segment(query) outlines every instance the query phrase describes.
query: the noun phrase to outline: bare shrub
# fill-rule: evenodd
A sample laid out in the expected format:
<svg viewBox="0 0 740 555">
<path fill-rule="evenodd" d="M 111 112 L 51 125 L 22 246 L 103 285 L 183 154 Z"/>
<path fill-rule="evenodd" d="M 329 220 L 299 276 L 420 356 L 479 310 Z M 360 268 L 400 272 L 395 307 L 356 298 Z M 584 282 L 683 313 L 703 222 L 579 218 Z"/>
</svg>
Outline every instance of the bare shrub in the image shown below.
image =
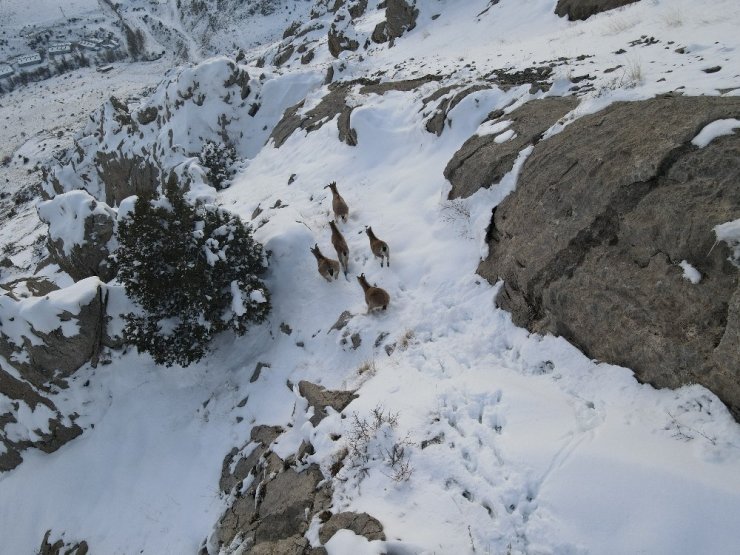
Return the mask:
<svg viewBox="0 0 740 555">
<path fill-rule="evenodd" d="M 358 481 L 367 476 L 372 467 L 379 464 L 387 467 L 391 470 L 386 475 L 396 482 L 407 481 L 413 473 L 407 448 L 413 444 L 407 438 L 399 439 L 395 436 L 398 425 L 398 413 L 385 412 L 381 404 L 373 409 L 368 417 L 361 418 L 358 414 L 354 413 L 350 432 L 347 437 L 345 465 L 344 469 L 349 475 L 343 478 L 348 479 L 354 476 Z"/>
</svg>

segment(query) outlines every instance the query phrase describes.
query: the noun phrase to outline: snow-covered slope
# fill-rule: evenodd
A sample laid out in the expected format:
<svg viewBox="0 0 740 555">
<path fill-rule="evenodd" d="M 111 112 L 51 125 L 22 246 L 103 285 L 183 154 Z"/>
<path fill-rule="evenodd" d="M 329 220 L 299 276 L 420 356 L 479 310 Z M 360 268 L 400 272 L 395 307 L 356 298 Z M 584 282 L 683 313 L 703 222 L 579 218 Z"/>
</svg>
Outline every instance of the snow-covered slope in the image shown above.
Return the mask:
<svg viewBox="0 0 740 555">
<path fill-rule="evenodd" d="M 217 202 L 253 224 L 256 238 L 271 252 L 267 282 L 274 304 L 270 320 L 242 337 L 220 335 L 206 359 L 187 368 L 162 368 L 133 351 L 111 351 L 110 364 L 79 369 L 66 389 L 51 392 L 62 414 L 78 413 L 83 435 L 50 455 L 29 450 L 19 468 L 0 475 L 0 553 L 35 553 L 47 529 L 69 541 L 87 540 L 93 553 L 195 553 L 231 500 L 217 489 L 225 454 L 248 441 L 253 424 L 276 424 L 287 429 L 272 448 L 282 458 L 296 452 L 304 439 L 316 448 L 307 461 L 319 464 L 327 477 L 353 435 L 353 413 L 363 420 L 377 408 L 398 416 L 396 429 L 376 441 L 374 454 L 362 469 L 345 464 L 334 479 L 333 511 L 367 511 L 382 522 L 388 541 L 376 543 L 343 531 L 325 546 L 330 553 L 693 553 L 735 554 L 740 548 L 735 522 L 740 503 L 740 428 L 714 394 L 699 386 L 660 391 L 637 382 L 630 370 L 591 360 L 563 340 L 522 331 L 492 302 L 498 288 L 476 275 L 492 208 L 516 187 L 517 174 L 532 149 L 527 147 L 501 182 L 466 199 L 446 200 L 451 187 L 442 174 L 447 161 L 473 133 L 508 133 L 481 123 L 496 109 L 512 110 L 528 100 L 579 88 L 581 104 L 547 133 L 619 99 L 637 99 L 677 90 L 693 94 L 737 94 L 740 9 L 734 1 L 644 1 L 573 24 L 553 15 L 555 0 L 422 1 L 416 28 L 394 42 L 331 56 L 321 42 L 310 64 L 293 59 L 275 70 L 218 58 L 177 70 L 152 94 L 127 105 L 133 117 L 151 107 L 169 115 L 129 133 L 125 125 L 113 127 L 115 107 L 109 102 L 76 138 L 81 151 L 68 154 L 54 171 L 63 190 L 83 186 L 102 201 L 108 199 L 93 162 L 96 151 L 156 156 L 164 169 L 188 166 L 194 195 Z M 297 115 L 305 115 L 331 92 L 323 77 L 331 65 L 336 80 L 377 77 L 385 81 L 437 75 L 441 78 L 382 92 L 355 85 L 347 96 L 356 146 L 340 141 L 335 115 L 309 132 L 298 128 L 278 149 L 268 136 L 284 109 L 306 98 Z M 319 276 L 310 246 L 334 255 L 330 241 L 331 195 L 323 186 L 335 180 L 350 209 L 349 222 L 339 225 L 350 248 L 350 274 L 329 284 Z M 202 141 L 219 138 L 222 131 L 237 147 L 242 169 L 228 189 L 218 192 L 207 185 L 193 156 Z M 333 411 L 314 428 L 294 385 L 302 379 L 359 394 L 341 415 Z M 544 87 L 496 85 L 486 78 L 496 69 L 521 70 L 554 63 Z M 483 81 L 489 85 L 466 96 L 448 112 L 441 136 L 427 131 L 432 95 L 449 86 L 435 102 Z M 389 292 L 392 301 L 386 312 L 368 315 L 357 275 L 362 273 Z M 390 245 L 391 266 L 382 269 L 370 252 L 365 225 Z M 353 23 L 358 34 L 372 32 L 380 13 L 371 1 L 368 13 Z M 400 475 L 386 461 L 394 445 L 404 446 L 407 473 Z M 238 68 L 248 73 L 249 95 L 240 99 L 239 84 L 223 85 Z M 120 295 L 112 297 L 112 312 L 126 312 L 128 304 Z M 3 240 L 22 242 L 21 232 L 2 230 Z M 345 310 L 352 316 L 342 329 L 331 329 Z M 253 117 L 247 113 L 258 94 L 262 107 Z M 27 247 L 13 257 L 20 263 L 28 255 Z M 316 521 L 307 536 L 317 543 Z M 0 396 L 0 415 L 10 402 Z M 268 363 L 254 379 L 257 363 Z"/>
</svg>

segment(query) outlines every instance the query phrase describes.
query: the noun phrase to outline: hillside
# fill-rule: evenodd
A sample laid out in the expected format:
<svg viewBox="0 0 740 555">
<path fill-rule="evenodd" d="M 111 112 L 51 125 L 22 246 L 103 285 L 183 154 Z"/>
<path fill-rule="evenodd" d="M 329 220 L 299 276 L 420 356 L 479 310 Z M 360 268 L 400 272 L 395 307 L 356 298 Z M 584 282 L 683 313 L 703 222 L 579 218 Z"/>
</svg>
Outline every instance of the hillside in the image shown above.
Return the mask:
<svg viewBox="0 0 740 555">
<path fill-rule="evenodd" d="M 136 21 L 165 56 L 123 64 L 111 75 L 81 68 L 0 96 L 5 136 L 0 239 L 0 553 L 245 553 L 346 554 L 519 553 L 523 554 L 736 553 L 740 548 L 734 520 L 740 505 L 740 284 L 740 196 L 737 189 L 740 154 L 740 8 L 732 1 L 429 0 L 265 2 L 183 2 L 69 3 L 76 16 Z M 273 307 L 267 320 L 240 336 L 226 331 L 215 338 L 206 357 L 188 366 L 162 366 L 123 341 L 124 315 L 136 309 L 116 274 L 117 229 L 134 208 L 134 196 L 157 195 L 174 181 L 190 202 L 219 206 L 250 224 L 267 254 L 266 284 Z M 337 224 L 349 248 L 348 272 L 328 281 L 318 274 L 313 245 L 331 258 L 332 181 L 349 207 L 349 218 Z M 200 154 L 206 142 L 231 146 L 236 160 L 220 185 Z M 387 309 L 369 313 L 357 276 L 362 274 L 391 296 Z M 366 225 L 388 244 L 390 262 L 383 266 L 371 251 Z M 12 24 L 50 25 L 27 14 L 16 6 Z M 244 310 L 250 301 L 233 291 L 232 311 Z"/>
</svg>

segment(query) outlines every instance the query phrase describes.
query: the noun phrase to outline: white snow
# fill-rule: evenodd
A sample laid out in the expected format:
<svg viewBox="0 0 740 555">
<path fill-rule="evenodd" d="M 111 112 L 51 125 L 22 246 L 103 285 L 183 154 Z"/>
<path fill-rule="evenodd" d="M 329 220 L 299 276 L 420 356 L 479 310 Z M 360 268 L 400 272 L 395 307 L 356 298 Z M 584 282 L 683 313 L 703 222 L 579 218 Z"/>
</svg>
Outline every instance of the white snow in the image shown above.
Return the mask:
<svg viewBox="0 0 740 555">
<path fill-rule="evenodd" d="M 702 277 L 700 272 L 686 260 L 684 260 L 679 263 L 679 265 L 683 270 L 683 277 L 687 280 L 694 284 L 698 284 L 701 280 Z"/>
<path fill-rule="evenodd" d="M 243 298 L 237 281 L 231 281 L 231 289 L 232 301 L 231 310 L 238 316 L 242 316 L 246 311 Z"/>
<path fill-rule="evenodd" d="M 511 125 L 512 121 L 510 120 L 505 120 L 503 121 L 489 121 L 482 123 L 476 131 L 476 135 L 482 136 L 501 133 L 507 129 Z"/>
<path fill-rule="evenodd" d="M 738 266 L 740 266 L 740 219 L 739 219 L 714 226 L 714 231 L 718 241 L 724 241 L 732 250 L 731 260 Z"/>
<path fill-rule="evenodd" d="M 371 441 L 374 457 L 363 472 L 346 466 L 334 484 L 333 511 L 367 511 L 383 523 L 388 542 L 370 542 L 343 530 L 326 545 L 330 553 L 482 553 L 597 554 L 650 553 L 735 555 L 740 549 L 735 519 L 740 509 L 740 428 L 714 394 L 699 386 L 657 390 L 637 382 L 631 370 L 591 360 L 561 338 L 532 334 L 513 325 L 510 315 L 493 306 L 497 288 L 475 274 L 492 208 L 516 188 L 517 175 L 533 147 L 524 148 L 503 181 L 456 203 L 446 200 L 450 187 L 442 172 L 455 151 L 474 133 L 506 136 L 507 126 L 482 123 L 490 113 L 535 98 L 527 86 L 474 92 L 452 109 L 441 137 L 426 132 L 424 98 L 446 83 L 468 85 L 501 66 L 521 69 L 563 56 L 571 61 L 555 68 L 555 84 L 548 94 L 563 94 L 572 85 L 567 74 L 595 76 L 579 107 L 549 133 L 616 100 L 633 100 L 679 89 L 686 94 L 718 94 L 737 85 L 732 68 L 738 65 L 740 8 L 735 1 L 646 0 L 577 23 L 554 17 L 552 0 L 503 0 L 484 13 L 488 0 L 451 0 L 419 3 L 418 27 L 391 47 L 377 44 L 333 61 L 322 46 L 311 65 L 281 68 L 238 66 L 250 74 L 251 95 L 242 102 L 236 86 L 229 88 L 231 105 L 224 99 L 230 62 L 222 57 L 171 72 L 161 87 L 130 105 L 134 114 L 150 106 L 171 106 L 169 120 L 140 127 L 141 137 L 119 132 L 108 103 L 78 138 L 85 159 L 66 159 L 56 173 L 66 190 L 85 186 L 96 199 L 104 201 L 90 152 L 122 146 L 126 153 L 156 152 L 194 180 L 196 197 L 215 200 L 247 222 L 258 205 L 264 210 L 253 222 L 256 237 L 271 253 L 266 279 L 274 307 L 268 321 L 241 337 L 222 333 L 207 358 L 187 368 L 162 368 L 132 350 L 111 352 L 111 364 L 83 368 L 52 400 L 65 415 L 77 411 L 84 434 L 52 454 L 25 451 L 23 465 L 0 476 L 0 536 L 4 553 L 35 553 L 47 528 L 88 542 L 92 553 L 195 553 L 230 500 L 217 491 L 222 462 L 232 448 L 247 445 L 254 424 L 282 425 L 286 430 L 273 448 L 281 456 L 291 455 L 306 438 L 316 447 L 310 459 L 326 471 L 351 438 L 353 418 L 368 418 L 378 406 L 398 417 Z M 411 91 L 365 96 L 356 91 L 351 121 L 359 139 L 356 148 L 340 143 L 335 120 L 312 132 L 297 131 L 278 149 L 264 142 L 284 110 L 308 95 L 307 106 L 315 105 L 328 90 L 321 83 L 330 63 L 341 80 L 385 72 L 383 79 L 403 79 L 440 71 L 447 80 Z M 350 275 L 329 284 L 318 275 L 309 247 L 316 243 L 330 254 L 331 197 L 322 187 L 335 180 L 351 211 L 348 223 L 340 225 L 350 249 Z M 221 114 L 232 120 L 225 128 L 245 162 L 229 189 L 218 192 L 207 187 L 192 156 L 202 140 L 219 138 Z M 98 286 L 87 280 L 43 300 L 0 298 L 0 304 L 52 330 L 60 307 L 74 311 Z M 285 385 L 305 379 L 332 389 L 356 389 L 359 396 L 341 415 L 332 412 L 314 428 L 306 400 Z M 388 312 L 369 315 L 355 275 L 363 272 L 392 296 Z M 113 332 L 120 334 L 125 313 L 133 310 L 119 286 L 108 286 Z M 363 230 L 369 224 L 393 252 L 391 268 L 379 268 Z M 411 476 L 401 480 L 383 450 L 403 445 Z M 740 250 L 739 220 L 715 227 L 716 238 Z M 621 47 L 640 54 L 642 76 L 630 75 Z M 354 24 L 358 36 L 372 29 L 379 15 L 370 2 L 370 14 Z M 26 226 L 2 228 L 5 242 L 24 241 Z M 21 320 L 2 319 L 3 330 L 21 337 Z M 329 330 L 345 309 L 353 316 L 343 331 Z M 237 298 L 232 289 L 234 312 L 263 297 Z M 641 35 L 656 36 L 660 44 L 629 47 Z M 345 331 L 363 339 L 355 351 L 343 337 Z M 254 382 L 249 381 L 258 362 L 269 363 Z M 724 70 L 707 75 L 701 70 L 716 61 Z M 257 100 L 263 104 L 254 119 L 245 113 Z M 130 210 L 132 198 L 119 206 L 119 218 Z M 110 132 L 104 139 L 93 136 L 101 124 Z M 29 243 L 13 257 L 28 260 Z M 23 413 L 35 425 L 44 413 Z M 279 330 L 282 322 L 293 328 L 289 336 Z"/>
<path fill-rule="evenodd" d="M 508 129 L 495 137 L 494 140 L 495 143 L 500 144 L 510 140 L 516 137 L 516 132 L 512 129 Z"/>
<path fill-rule="evenodd" d="M 355 533 L 349 530 L 339 530 L 325 545 L 328 555 L 345 555 L 351 553 L 362 553 L 368 555 L 383 555 L 388 553 L 385 543 L 377 540 L 373 541 L 369 541 L 365 537 L 356 535 Z"/>
<path fill-rule="evenodd" d="M 717 137 L 728 135 L 732 135 L 735 129 L 740 128 L 740 120 L 736 119 L 719 119 L 721 120 L 716 120 L 705 126 L 691 142 L 700 148 L 704 148 Z"/>
</svg>

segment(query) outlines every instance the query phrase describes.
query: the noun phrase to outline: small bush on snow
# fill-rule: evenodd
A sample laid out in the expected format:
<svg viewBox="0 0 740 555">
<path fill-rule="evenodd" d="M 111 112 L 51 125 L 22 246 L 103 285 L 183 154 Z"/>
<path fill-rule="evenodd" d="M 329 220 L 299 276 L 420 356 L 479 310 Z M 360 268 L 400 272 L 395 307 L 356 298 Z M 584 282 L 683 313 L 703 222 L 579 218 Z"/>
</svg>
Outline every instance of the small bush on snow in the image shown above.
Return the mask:
<svg viewBox="0 0 740 555">
<path fill-rule="evenodd" d="M 210 141 L 206 141 L 200 153 L 199 158 L 201 165 L 208 169 L 208 174 L 212 185 L 217 189 L 224 189 L 228 180 L 232 178 L 234 173 L 233 166 L 237 159 L 235 148 L 231 145 Z"/>
<path fill-rule="evenodd" d="M 352 427 L 347 438 L 346 455 L 341 457 L 347 459 L 345 468 L 342 472 L 340 479 L 349 479 L 353 478 L 359 482 L 367 475 L 372 467 L 377 465 L 386 466 L 390 469 L 389 477 L 396 482 L 407 481 L 413 473 L 413 468 L 410 463 L 407 448 L 412 444 L 407 438 L 401 439 L 397 438 L 395 432 L 398 425 L 398 414 L 384 411 L 382 406 L 377 406 L 371 413 L 369 417 L 360 418 L 356 412 L 353 416 Z"/>
<path fill-rule="evenodd" d="M 118 230 L 119 249 L 116 255 L 119 265 L 118 276 L 130 298 L 140 306 L 142 314 L 128 314 L 124 335 L 125 340 L 142 351 L 149 352 L 157 363 L 169 365 L 176 363 L 185 366 L 200 359 L 207 351 L 209 341 L 218 331 L 231 330 L 240 335 L 246 332 L 249 324 L 264 321 L 270 309 L 269 292 L 258 276 L 264 269 L 262 246 L 253 240 L 250 228 L 244 225 L 239 218 L 214 206 L 189 204 L 175 184 L 169 183 L 165 196 L 155 200 L 142 196 L 136 201 L 134 211 L 120 222 Z"/>
</svg>

